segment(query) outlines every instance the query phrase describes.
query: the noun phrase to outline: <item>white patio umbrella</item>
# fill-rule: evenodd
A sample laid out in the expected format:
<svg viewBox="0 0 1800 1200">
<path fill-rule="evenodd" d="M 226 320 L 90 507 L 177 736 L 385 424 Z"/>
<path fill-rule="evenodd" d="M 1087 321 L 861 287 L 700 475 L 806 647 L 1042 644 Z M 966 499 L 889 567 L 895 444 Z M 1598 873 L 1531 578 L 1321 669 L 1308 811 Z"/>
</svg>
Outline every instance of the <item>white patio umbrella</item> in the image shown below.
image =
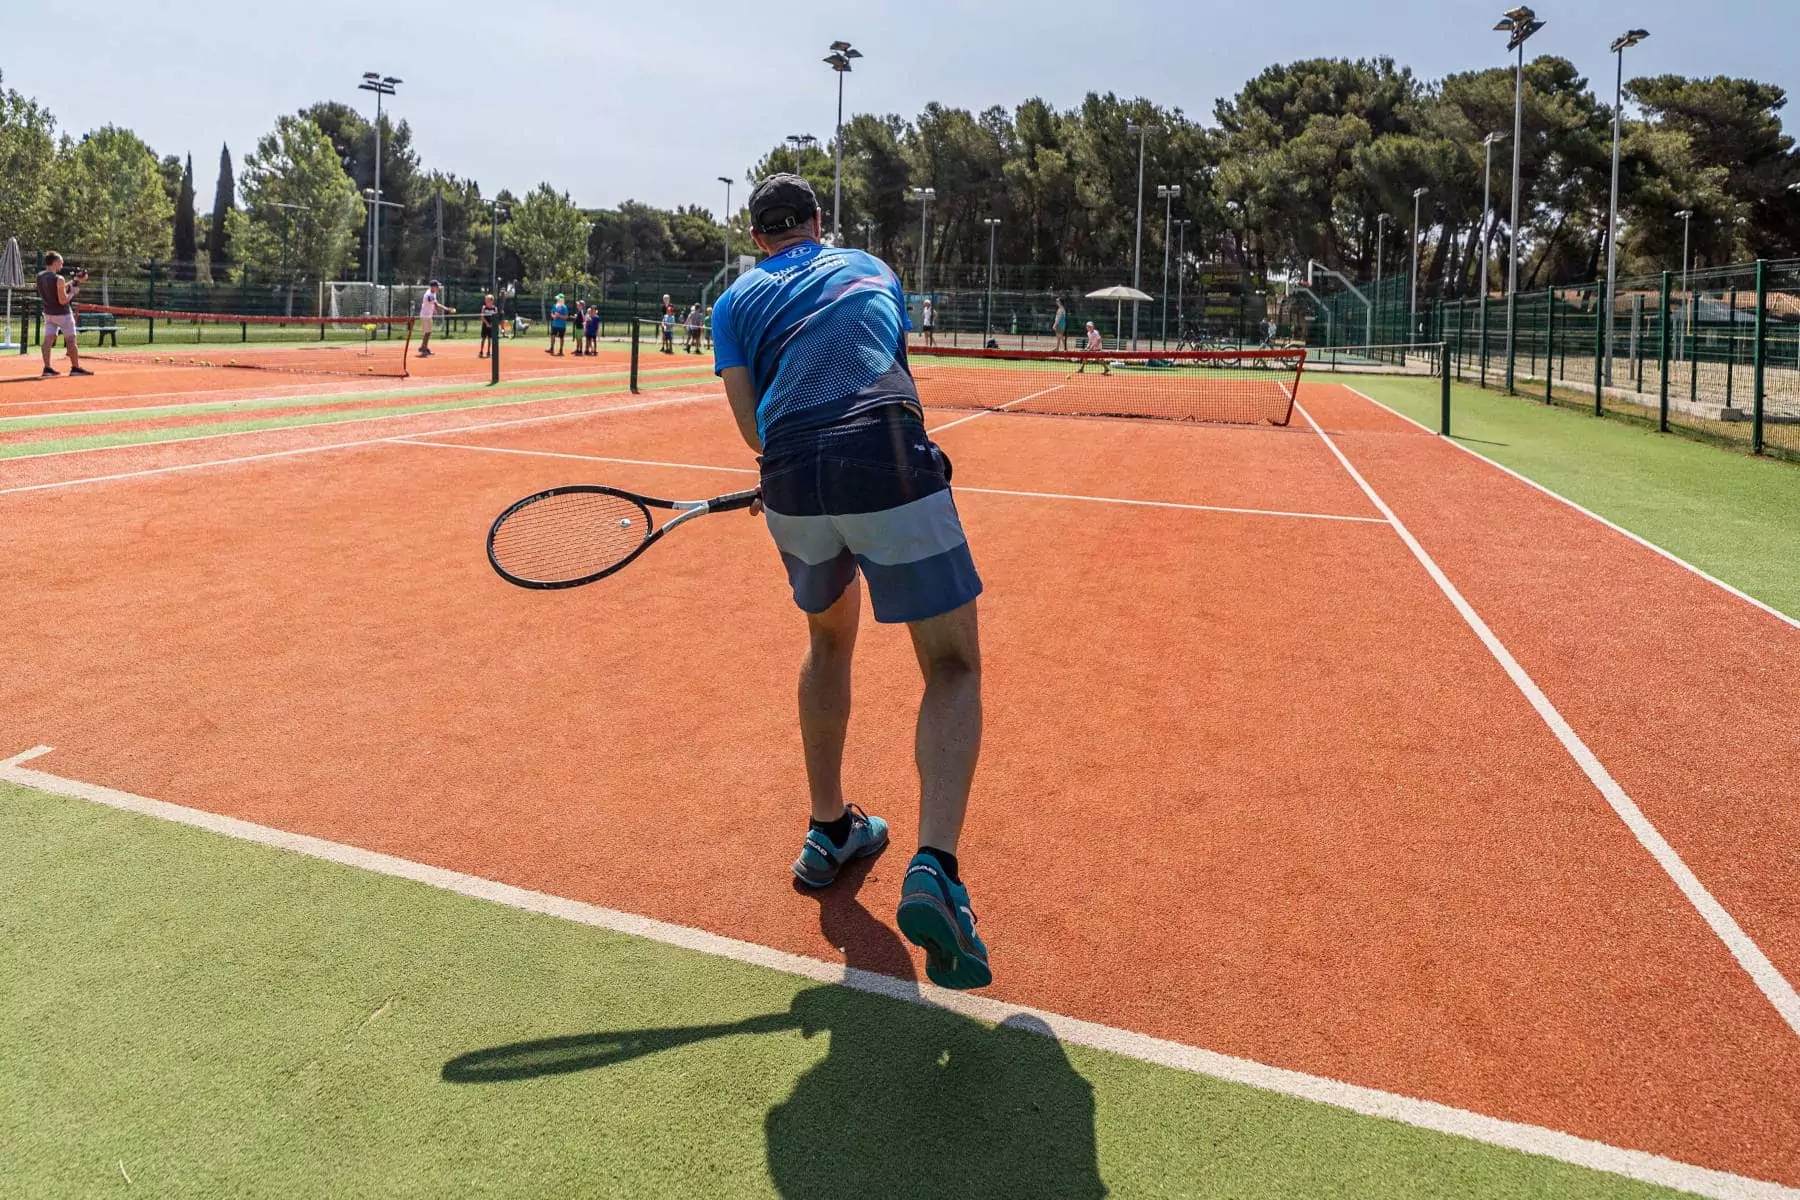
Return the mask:
<svg viewBox="0 0 1800 1200">
<path fill-rule="evenodd" d="M 1125 301 L 1148 302 L 1155 298 L 1137 288 L 1121 285 L 1116 285 L 1085 294 L 1086 298 L 1102 300 L 1110 299 L 1116 301 L 1116 340 L 1122 341 L 1122 305 Z"/>
<path fill-rule="evenodd" d="M 0 289 L 6 290 L 5 328 L 4 337 L 0 339 L 0 349 L 8 350 L 17 349 L 19 345 L 13 341 L 11 322 L 12 289 L 25 287 L 21 253 L 16 238 L 8 238 L 3 252 L 0 252 Z"/>
</svg>

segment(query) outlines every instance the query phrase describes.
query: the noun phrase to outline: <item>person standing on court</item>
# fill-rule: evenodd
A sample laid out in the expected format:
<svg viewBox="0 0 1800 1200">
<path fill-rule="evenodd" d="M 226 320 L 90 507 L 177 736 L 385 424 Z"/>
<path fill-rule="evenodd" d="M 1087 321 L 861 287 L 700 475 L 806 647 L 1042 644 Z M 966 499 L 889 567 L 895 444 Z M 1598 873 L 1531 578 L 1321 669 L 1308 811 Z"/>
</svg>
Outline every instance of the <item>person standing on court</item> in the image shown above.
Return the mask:
<svg viewBox="0 0 1800 1200">
<path fill-rule="evenodd" d="M 1055 338 L 1055 350 L 1060 351 L 1067 351 L 1067 312 L 1062 299 L 1058 296 L 1053 323 L 1053 330 Z"/>
<path fill-rule="evenodd" d="M 545 353 L 560 355 L 565 344 L 566 333 L 569 311 L 564 294 L 558 293 L 550 310 L 550 326 L 549 345 Z"/>
<path fill-rule="evenodd" d="M 753 238 L 768 257 L 734 281 L 714 307 L 715 364 L 743 439 L 760 457 L 761 510 L 787 570 L 795 604 L 808 616 L 809 645 L 799 677 L 799 719 L 811 801 L 811 822 L 792 872 L 805 886 L 826 887 L 850 860 L 880 853 L 889 841 L 886 821 L 844 801 L 842 763 L 851 704 L 851 670 L 865 578 L 877 622 L 906 624 L 925 680 L 914 743 L 920 790 L 918 848 L 903 879 L 897 921 L 902 935 L 925 950 L 927 976 L 940 987 L 985 987 L 993 977 L 958 864 L 957 849 L 979 753 L 982 713 L 977 598 L 983 590 L 951 495 L 949 463 L 929 438 L 905 351 L 906 299 L 899 280 L 884 263 L 863 251 L 822 246 L 819 204 L 809 183 L 794 174 L 775 174 L 758 183 L 748 202 Z"/>
<path fill-rule="evenodd" d="M 86 272 L 78 273 L 74 280 L 65 279 L 60 272 L 63 262 L 62 255 L 53 251 L 45 256 L 46 268 L 36 276 L 35 282 L 42 308 L 42 377 L 56 377 L 62 374 L 51 367 L 52 354 L 57 334 L 62 333 L 71 376 L 88 376 L 94 373 L 80 366 L 73 302 L 79 291 Z"/>
<path fill-rule="evenodd" d="M 935 316 L 933 303 L 929 297 L 922 299 L 921 306 L 921 326 L 925 344 L 929 347 L 934 346 Z"/>
<path fill-rule="evenodd" d="M 441 284 L 436 280 L 431 280 L 421 302 L 419 317 L 423 335 L 418 352 L 419 357 L 430 357 L 434 353 L 429 349 L 434 320 L 438 314 L 453 314 L 456 310 L 442 303 L 440 296 Z"/>
<path fill-rule="evenodd" d="M 478 358 L 487 358 L 490 346 L 497 352 L 497 344 L 500 313 L 493 293 L 484 295 L 480 316 L 480 339 L 478 347 Z"/>
</svg>

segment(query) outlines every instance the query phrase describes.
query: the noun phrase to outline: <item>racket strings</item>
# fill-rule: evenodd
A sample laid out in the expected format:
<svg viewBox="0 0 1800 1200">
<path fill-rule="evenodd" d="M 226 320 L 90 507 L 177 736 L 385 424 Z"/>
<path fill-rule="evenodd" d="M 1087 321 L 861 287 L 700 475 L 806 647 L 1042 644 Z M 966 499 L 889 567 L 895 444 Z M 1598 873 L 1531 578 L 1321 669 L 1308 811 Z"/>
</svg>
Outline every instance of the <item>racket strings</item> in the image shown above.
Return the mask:
<svg viewBox="0 0 1800 1200">
<path fill-rule="evenodd" d="M 570 493 L 553 495 L 518 508 L 501 522 L 492 537 L 492 552 L 500 568 L 516 578 L 540 582 L 559 582 L 586 578 L 613 568 L 639 550 L 654 529 L 647 510 L 632 500 L 601 493 Z"/>
</svg>

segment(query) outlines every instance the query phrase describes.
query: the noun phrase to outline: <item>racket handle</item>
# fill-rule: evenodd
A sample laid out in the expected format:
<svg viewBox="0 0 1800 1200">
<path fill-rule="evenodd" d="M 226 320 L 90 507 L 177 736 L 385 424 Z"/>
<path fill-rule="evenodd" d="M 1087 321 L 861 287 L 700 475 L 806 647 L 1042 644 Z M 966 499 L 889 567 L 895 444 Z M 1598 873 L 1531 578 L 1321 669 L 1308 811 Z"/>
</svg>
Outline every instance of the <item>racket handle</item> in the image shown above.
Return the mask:
<svg viewBox="0 0 1800 1200">
<path fill-rule="evenodd" d="M 732 511 L 750 507 L 760 495 L 759 488 L 719 496 L 707 502 L 707 511 L 712 512 Z"/>
</svg>

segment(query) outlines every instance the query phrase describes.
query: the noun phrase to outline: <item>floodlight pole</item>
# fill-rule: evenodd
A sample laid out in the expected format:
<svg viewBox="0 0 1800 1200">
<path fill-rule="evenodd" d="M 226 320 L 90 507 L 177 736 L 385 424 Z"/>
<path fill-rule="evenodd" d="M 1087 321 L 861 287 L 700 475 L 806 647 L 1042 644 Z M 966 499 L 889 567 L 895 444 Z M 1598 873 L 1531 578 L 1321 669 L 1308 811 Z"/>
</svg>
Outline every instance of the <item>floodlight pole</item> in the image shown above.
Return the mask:
<svg viewBox="0 0 1800 1200">
<path fill-rule="evenodd" d="M 1610 48 L 1617 60 L 1613 130 L 1611 184 L 1608 231 L 1607 279 L 1604 301 L 1606 305 L 1606 320 L 1605 377 L 1608 384 L 1613 383 L 1613 365 L 1615 349 L 1615 304 L 1613 298 L 1616 285 L 1616 246 L 1619 228 L 1618 220 L 1622 127 L 1623 52 L 1649 36 L 1646 30 L 1631 30 L 1614 41 Z"/>
<path fill-rule="evenodd" d="M 1128 135 L 1135 132 L 1140 136 L 1140 151 L 1137 190 L 1136 213 L 1136 226 L 1134 250 L 1133 289 L 1141 291 L 1141 257 L 1143 213 L 1145 154 L 1148 125 L 1127 121 L 1126 128 Z M 1132 348 L 1135 352 L 1138 347 L 1138 333 L 1139 301 L 1133 300 Z"/>
<path fill-rule="evenodd" d="M 729 274 L 731 259 L 730 247 L 731 237 L 730 223 L 731 213 L 730 197 L 733 179 L 726 176 L 721 176 L 717 179 L 725 185 L 725 201 L 723 225 L 724 260 L 723 265 L 726 272 L 726 283 L 730 283 Z"/>
<path fill-rule="evenodd" d="M 1388 214 L 1379 212 L 1377 220 L 1377 235 L 1375 281 L 1375 308 L 1380 309 L 1383 263 L 1383 254 L 1385 235 L 1385 225 L 1390 219 Z M 1373 337 L 1370 345 L 1374 344 Z"/>
<path fill-rule="evenodd" d="M 1185 230 L 1193 221 L 1185 219 L 1176 223 L 1178 238 L 1177 261 L 1177 315 L 1178 339 L 1185 337 L 1184 295 L 1185 291 Z"/>
<path fill-rule="evenodd" d="M 990 232 L 990 249 L 988 269 L 986 328 L 984 335 L 983 346 L 992 337 L 994 286 L 994 276 L 996 256 L 996 245 L 997 229 L 1001 223 L 1001 219 L 989 217 L 983 219 Z"/>
<path fill-rule="evenodd" d="M 848 42 L 842 40 L 831 43 L 831 52 L 824 60 L 838 75 L 838 99 L 836 129 L 834 141 L 835 157 L 834 180 L 834 206 L 832 222 L 833 246 L 840 244 L 841 220 L 841 191 L 843 156 L 842 127 L 844 87 L 844 77 L 851 71 L 853 59 L 862 57 L 861 52 L 854 50 Z"/>
<path fill-rule="evenodd" d="M 1513 392 L 1515 377 L 1516 302 L 1519 258 L 1522 154 L 1523 59 L 1525 42 L 1544 25 L 1528 6 L 1519 6 L 1506 12 L 1494 29 L 1510 33 L 1508 48 L 1518 50 L 1515 80 L 1515 111 L 1511 214 L 1509 244 L 1508 311 L 1506 349 L 1506 379 L 1508 393 Z"/>
<path fill-rule="evenodd" d="M 371 224 L 372 233 L 370 248 L 370 283 L 379 286 L 380 214 L 382 143 L 382 101 L 384 96 L 395 95 L 397 86 L 404 81 L 392 76 L 383 76 L 376 72 L 365 72 L 359 89 L 373 92 L 377 99 L 377 117 L 374 128 L 375 144 L 373 187 L 377 201 Z M 382 315 L 391 315 L 391 304 L 388 313 Z"/>
<path fill-rule="evenodd" d="M 927 294 L 926 281 L 927 264 L 928 212 L 929 204 L 935 196 L 935 189 L 930 187 L 913 187 L 911 191 L 912 197 L 921 203 L 921 234 L 919 250 L 919 274 L 918 291 L 922 299 Z"/>
<path fill-rule="evenodd" d="M 1417 302 L 1419 266 L 1420 208 L 1420 200 L 1429 190 L 1424 187 L 1418 187 L 1412 194 L 1414 202 L 1411 255 L 1411 288 L 1409 306 L 1409 345 L 1416 343 L 1418 337 Z"/>
<path fill-rule="evenodd" d="M 497 198 L 489 201 L 491 213 L 491 230 L 490 291 L 495 293 L 498 302 L 498 275 L 497 271 L 498 249 L 498 221 L 503 209 L 510 218 L 510 208 L 504 206 Z"/>
<path fill-rule="evenodd" d="M 1694 305 L 1690 289 L 1689 275 L 1690 265 L 1690 241 L 1691 221 L 1694 214 L 1691 209 L 1685 209 L 1674 214 L 1684 221 L 1684 230 L 1682 264 L 1682 290 L 1687 319 L 1683 321 L 1683 353 L 1686 353 L 1685 345 L 1692 323 Z"/>
<path fill-rule="evenodd" d="M 1166 352 L 1168 342 L 1167 335 L 1167 315 L 1168 277 L 1170 257 L 1169 243 L 1172 226 L 1172 200 L 1181 194 L 1180 185 L 1159 185 L 1157 191 L 1159 198 L 1165 199 L 1165 218 L 1164 259 L 1161 289 L 1161 339 Z"/>
<path fill-rule="evenodd" d="M 1508 136 L 1503 133 L 1489 132 L 1484 139 L 1484 197 L 1482 223 L 1482 237 L 1480 241 L 1480 285 L 1481 355 L 1484 373 L 1486 358 L 1487 319 L 1489 290 L 1488 282 L 1489 250 L 1487 233 L 1491 218 L 1491 157 L 1494 144 Z"/>
</svg>

